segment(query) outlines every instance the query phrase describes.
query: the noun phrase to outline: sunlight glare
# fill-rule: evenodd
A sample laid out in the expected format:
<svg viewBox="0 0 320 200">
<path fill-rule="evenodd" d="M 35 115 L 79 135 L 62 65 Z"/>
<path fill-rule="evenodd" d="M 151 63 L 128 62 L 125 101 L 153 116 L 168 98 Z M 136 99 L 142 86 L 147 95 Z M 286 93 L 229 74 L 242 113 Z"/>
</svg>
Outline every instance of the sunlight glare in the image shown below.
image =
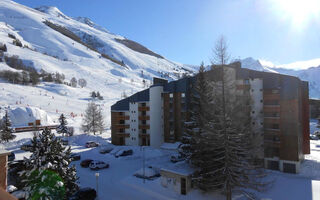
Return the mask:
<svg viewBox="0 0 320 200">
<path fill-rule="evenodd" d="M 294 26 L 299 27 L 306 25 L 311 20 L 319 17 L 320 13 L 320 0 L 271 0 L 280 12 L 280 15 L 286 19 L 290 20 Z"/>
</svg>

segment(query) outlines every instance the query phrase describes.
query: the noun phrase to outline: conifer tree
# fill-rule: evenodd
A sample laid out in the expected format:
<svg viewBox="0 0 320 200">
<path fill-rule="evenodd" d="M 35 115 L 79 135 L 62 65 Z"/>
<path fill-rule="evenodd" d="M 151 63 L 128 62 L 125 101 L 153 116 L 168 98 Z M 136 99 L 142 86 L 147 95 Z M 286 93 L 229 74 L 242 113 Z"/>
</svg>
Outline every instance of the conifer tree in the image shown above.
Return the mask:
<svg viewBox="0 0 320 200">
<path fill-rule="evenodd" d="M 78 188 L 77 182 L 76 170 L 74 166 L 70 167 L 69 165 L 71 161 L 70 155 L 71 153 L 71 148 L 64 147 L 60 139 L 55 137 L 53 133 L 48 129 L 46 128 L 43 132 L 34 136 L 32 140 L 32 154 L 29 159 L 27 158 L 24 159 L 24 165 L 26 166 L 26 170 L 21 172 L 20 175 L 23 180 L 24 185 L 25 183 L 24 189 L 27 193 L 30 198 L 38 192 L 37 185 L 35 184 L 38 180 L 42 180 L 43 177 L 48 170 L 54 172 L 63 180 L 63 184 L 65 191 L 65 197 L 67 197 L 74 193 Z"/>
<path fill-rule="evenodd" d="M 68 123 L 64 115 L 62 113 L 59 118 L 60 125 L 56 128 L 57 133 L 62 134 L 62 136 L 70 136 L 70 132 L 67 126 Z"/>
<path fill-rule="evenodd" d="M 243 194 L 248 198 L 254 198 L 254 195 L 249 190 L 263 191 L 268 183 L 265 182 L 261 179 L 266 175 L 264 171 L 262 162 L 258 162 L 255 156 L 261 146 L 256 144 L 255 136 L 260 133 L 254 133 L 251 126 L 250 109 L 250 93 L 247 91 L 238 91 L 235 69 L 231 67 L 227 67 L 226 63 L 228 56 L 226 52 L 226 45 L 223 38 L 217 42 L 215 50 L 220 51 L 215 54 L 222 57 L 213 59 L 219 61 L 218 65 L 212 65 L 212 71 L 203 73 L 199 72 L 193 96 L 191 99 L 191 122 L 187 128 L 185 135 L 190 138 L 190 151 L 182 150 L 187 156 L 189 152 L 190 163 L 196 168 L 193 178 L 194 185 L 201 189 L 206 191 L 215 190 L 221 191 L 225 195 L 227 200 L 231 200 L 233 191 L 238 191 Z M 200 77 L 203 77 L 203 85 Z"/>
<path fill-rule="evenodd" d="M 90 102 L 88 105 L 87 109 L 86 109 L 83 121 L 82 129 L 86 132 L 93 132 L 95 136 L 96 132 L 100 132 L 100 134 L 101 134 L 104 128 L 104 120 L 101 109 L 93 102 Z"/>
<path fill-rule="evenodd" d="M 9 142 L 7 141 L 12 140 L 16 137 L 13 133 L 13 131 L 11 127 L 11 121 L 8 114 L 8 113 L 7 109 L 5 112 L 5 116 L 3 117 L 2 122 L 0 133 L 0 137 L 1 141 Z"/>
</svg>

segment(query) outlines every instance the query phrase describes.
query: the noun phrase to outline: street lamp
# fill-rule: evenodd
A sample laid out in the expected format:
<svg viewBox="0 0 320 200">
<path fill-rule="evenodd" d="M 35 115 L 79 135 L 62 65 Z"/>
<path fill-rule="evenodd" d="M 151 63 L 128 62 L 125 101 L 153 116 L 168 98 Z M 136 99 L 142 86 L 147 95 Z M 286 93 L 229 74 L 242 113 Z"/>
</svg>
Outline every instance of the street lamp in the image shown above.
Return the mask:
<svg viewBox="0 0 320 200">
<path fill-rule="evenodd" d="M 95 173 L 96 181 L 96 185 L 97 197 L 98 195 L 98 183 L 99 173 Z"/>
</svg>

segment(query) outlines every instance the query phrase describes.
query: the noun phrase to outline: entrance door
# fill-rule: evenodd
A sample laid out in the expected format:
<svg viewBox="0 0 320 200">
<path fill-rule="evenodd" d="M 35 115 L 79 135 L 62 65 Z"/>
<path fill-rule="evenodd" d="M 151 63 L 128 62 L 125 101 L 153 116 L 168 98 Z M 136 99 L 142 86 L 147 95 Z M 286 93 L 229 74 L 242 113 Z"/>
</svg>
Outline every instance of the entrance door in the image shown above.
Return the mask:
<svg viewBox="0 0 320 200">
<path fill-rule="evenodd" d="M 144 136 L 142 139 L 142 146 L 146 146 L 146 138 Z"/>
<path fill-rule="evenodd" d="M 186 179 L 185 178 L 181 178 L 181 193 L 182 195 L 186 195 Z"/>
</svg>

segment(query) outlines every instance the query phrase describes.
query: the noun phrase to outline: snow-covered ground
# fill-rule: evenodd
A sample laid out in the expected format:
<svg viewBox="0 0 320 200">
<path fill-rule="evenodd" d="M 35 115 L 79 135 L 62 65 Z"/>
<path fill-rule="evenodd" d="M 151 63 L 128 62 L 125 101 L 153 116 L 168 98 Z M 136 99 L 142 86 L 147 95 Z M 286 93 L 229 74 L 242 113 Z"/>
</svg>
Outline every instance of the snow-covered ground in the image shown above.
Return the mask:
<svg viewBox="0 0 320 200">
<path fill-rule="evenodd" d="M 81 161 L 73 161 L 77 169 L 77 173 L 81 187 L 88 187 L 96 188 L 96 180 L 95 173 L 99 171 L 98 186 L 99 200 L 110 199 L 201 199 L 225 199 L 221 194 L 213 193 L 203 193 L 198 190 L 193 190 L 186 195 L 180 195 L 172 190 L 162 187 L 159 178 L 152 180 L 147 180 L 144 184 L 142 179 L 132 176 L 143 167 L 143 151 L 142 147 L 121 146 L 114 146 L 110 142 L 110 132 L 108 131 L 100 135 L 95 136 L 93 135 L 81 134 L 81 132 L 76 132 L 75 136 L 69 137 L 69 144 L 71 144 L 72 152 L 81 154 Z M 269 174 L 267 179 L 273 181 L 268 190 L 262 193 L 256 195 L 261 199 L 268 199 L 313 200 L 320 199 L 320 140 L 311 140 L 311 154 L 306 156 L 304 161 L 301 166 L 301 172 L 298 174 L 290 174 L 268 170 Z M 146 167 L 151 166 L 155 169 L 170 168 L 183 164 L 180 162 L 174 164 L 170 162 L 170 156 L 177 153 L 169 148 L 154 149 L 150 147 L 144 147 L 145 163 Z M 31 139 L 34 134 L 30 133 L 18 133 L 16 138 L 12 141 L 5 144 L 0 144 L 0 148 L 5 148 L 16 153 L 16 161 L 25 157 L 31 154 L 19 149 L 21 145 Z M 110 164 L 109 168 L 97 171 L 93 171 L 88 168 L 82 168 L 79 163 L 84 159 L 91 159 L 104 161 Z M 115 154 L 119 151 L 125 149 L 133 149 L 133 156 L 115 158 Z M 84 145 L 88 140 L 98 142 L 101 146 L 96 148 L 85 148 Z M 99 150 L 102 146 L 113 146 L 112 152 L 108 154 L 100 154 Z M 235 194 L 234 199 L 245 199 L 243 196 Z"/>
</svg>

